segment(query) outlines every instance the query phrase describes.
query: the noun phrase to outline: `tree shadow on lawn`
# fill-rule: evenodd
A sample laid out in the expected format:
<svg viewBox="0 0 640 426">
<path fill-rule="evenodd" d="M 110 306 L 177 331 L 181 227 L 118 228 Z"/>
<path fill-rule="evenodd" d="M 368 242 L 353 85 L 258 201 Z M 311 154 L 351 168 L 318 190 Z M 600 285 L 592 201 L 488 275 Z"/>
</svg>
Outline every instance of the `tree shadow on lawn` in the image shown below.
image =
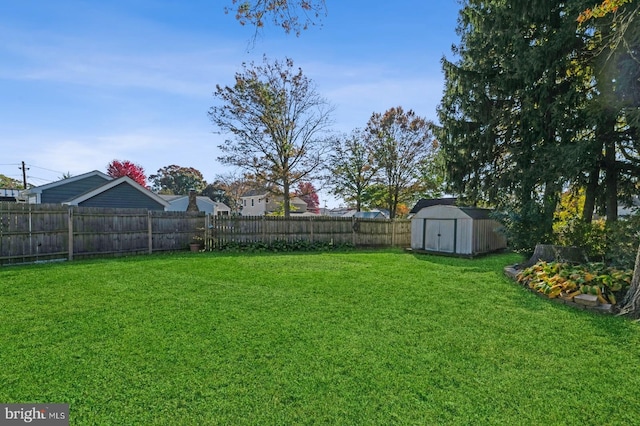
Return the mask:
<svg viewBox="0 0 640 426">
<path fill-rule="evenodd" d="M 467 257 L 461 257 L 449 255 L 442 255 L 422 253 L 414 253 L 413 256 L 417 260 L 435 265 L 440 265 L 450 267 L 462 268 L 460 272 L 469 272 L 478 273 L 494 271 L 498 272 L 502 275 L 504 267 L 518 262 L 524 259 L 519 254 L 513 253 L 494 253 L 471 258 Z"/>
</svg>

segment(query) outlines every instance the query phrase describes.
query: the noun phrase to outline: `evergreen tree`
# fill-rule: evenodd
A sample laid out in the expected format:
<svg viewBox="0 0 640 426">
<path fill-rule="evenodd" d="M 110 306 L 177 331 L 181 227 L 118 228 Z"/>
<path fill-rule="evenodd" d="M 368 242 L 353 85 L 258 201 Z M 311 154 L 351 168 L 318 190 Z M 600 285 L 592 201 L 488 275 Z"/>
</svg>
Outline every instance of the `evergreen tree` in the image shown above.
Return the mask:
<svg viewBox="0 0 640 426">
<path fill-rule="evenodd" d="M 576 62 L 584 48 L 584 40 L 576 36 L 575 19 L 581 9 L 579 2 L 530 1 L 520 2 L 470 0 L 463 3 L 458 28 L 462 43 L 453 50 L 459 59 L 456 63 L 443 59 L 446 87 L 438 112 L 442 126 L 438 134 L 443 147 L 451 191 L 474 202 L 485 201 L 495 205 L 507 214 L 503 218 L 516 248 L 528 251 L 537 243 L 550 242 L 552 235 L 553 215 L 563 186 L 583 169 L 590 145 L 581 141 L 583 116 L 581 112 L 587 99 L 583 89 L 584 77 L 575 72 Z"/>
</svg>

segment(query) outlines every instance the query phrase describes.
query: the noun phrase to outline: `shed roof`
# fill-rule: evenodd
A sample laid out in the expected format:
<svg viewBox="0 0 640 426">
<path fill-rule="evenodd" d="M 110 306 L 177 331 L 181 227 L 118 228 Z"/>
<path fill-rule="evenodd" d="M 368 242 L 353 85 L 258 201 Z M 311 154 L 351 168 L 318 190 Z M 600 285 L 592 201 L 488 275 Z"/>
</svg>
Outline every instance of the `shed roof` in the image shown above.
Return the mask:
<svg viewBox="0 0 640 426">
<path fill-rule="evenodd" d="M 462 211 L 473 219 L 492 219 L 491 214 L 493 210 L 481 208 L 469 207 L 459 207 Z"/>
<path fill-rule="evenodd" d="M 448 205 L 432 205 L 432 206 L 421 208 L 414 216 L 414 218 L 448 219 L 459 218 L 484 219 L 492 219 L 491 216 L 492 210 L 488 209 L 472 207 L 463 207 Z"/>
<path fill-rule="evenodd" d="M 449 197 L 447 198 L 422 199 L 420 199 L 414 206 L 409 213 L 414 214 L 421 210 L 423 208 L 432 206 L 437 205 L 455 205 L 458 199 L 453 197 Z"/>
</svg>

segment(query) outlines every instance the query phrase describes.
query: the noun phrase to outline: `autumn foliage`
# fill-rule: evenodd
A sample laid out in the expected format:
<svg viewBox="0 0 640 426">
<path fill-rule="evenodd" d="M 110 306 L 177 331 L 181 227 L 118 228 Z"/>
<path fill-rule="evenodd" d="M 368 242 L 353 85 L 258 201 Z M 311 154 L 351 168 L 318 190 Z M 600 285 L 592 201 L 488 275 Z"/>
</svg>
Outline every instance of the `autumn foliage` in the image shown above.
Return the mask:
<svg viewBox="0 0 640 426">
<path fill-rule="evenodd" d="M 315 186 L 310 182 L 298 182 L 297 189 L 294 194 L 304 201 L 307 205 L 307 211 L 312 213 L 319 214 L 320 203 L 318 195 Z"/>
<path fill-rule="evenodd" d="M 118 160 L 112 160 L 107 166 L 107 173 L 110 177 L 117 178 L 127 176 L 142 186 L 148 189 L 147 182 L 147 178 L 143 167 L 130 161 L 126 160 L 122 161 Z"/>
<path fill-rule="evenodd" d="M 579 15 L 577 19 L 578 23 L 582 24 L 592 18 L 599 18 L 604 16 L 610 13 L 616 12 L 619 7 L 627 3 L 629 3 L 633 0 L 604 0 L 602 3 L 595 6 L 591 9 L 591 8 L 586 9 Z"/>
</svg>

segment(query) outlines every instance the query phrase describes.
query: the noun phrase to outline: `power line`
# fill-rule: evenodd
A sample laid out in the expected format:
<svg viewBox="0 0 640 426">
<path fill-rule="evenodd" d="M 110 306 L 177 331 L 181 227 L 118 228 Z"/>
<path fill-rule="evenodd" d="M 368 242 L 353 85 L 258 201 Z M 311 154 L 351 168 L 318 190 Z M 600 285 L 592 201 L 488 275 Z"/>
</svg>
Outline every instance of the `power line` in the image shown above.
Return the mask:
<svg viewBox="0 0 640 426">
<path fill-rule="evenodd" d="M 60 174 L 64 174 L 65 172 L 58 171 L 56 170 L 52 170 L 47 168 L 36 166 L 37 165 L 28 164 L 28 166 L 35 168 L 40 169 L 51 172 Z"/>
<path fill-rule="evenodd" d="M 31 180 L 37 180 L 42 181 L 46 183 L 54 182 L 54 180 L 52 180 L 49 178 L 44 178 L 30 175 L 26 176 Z"/>
</svg>

